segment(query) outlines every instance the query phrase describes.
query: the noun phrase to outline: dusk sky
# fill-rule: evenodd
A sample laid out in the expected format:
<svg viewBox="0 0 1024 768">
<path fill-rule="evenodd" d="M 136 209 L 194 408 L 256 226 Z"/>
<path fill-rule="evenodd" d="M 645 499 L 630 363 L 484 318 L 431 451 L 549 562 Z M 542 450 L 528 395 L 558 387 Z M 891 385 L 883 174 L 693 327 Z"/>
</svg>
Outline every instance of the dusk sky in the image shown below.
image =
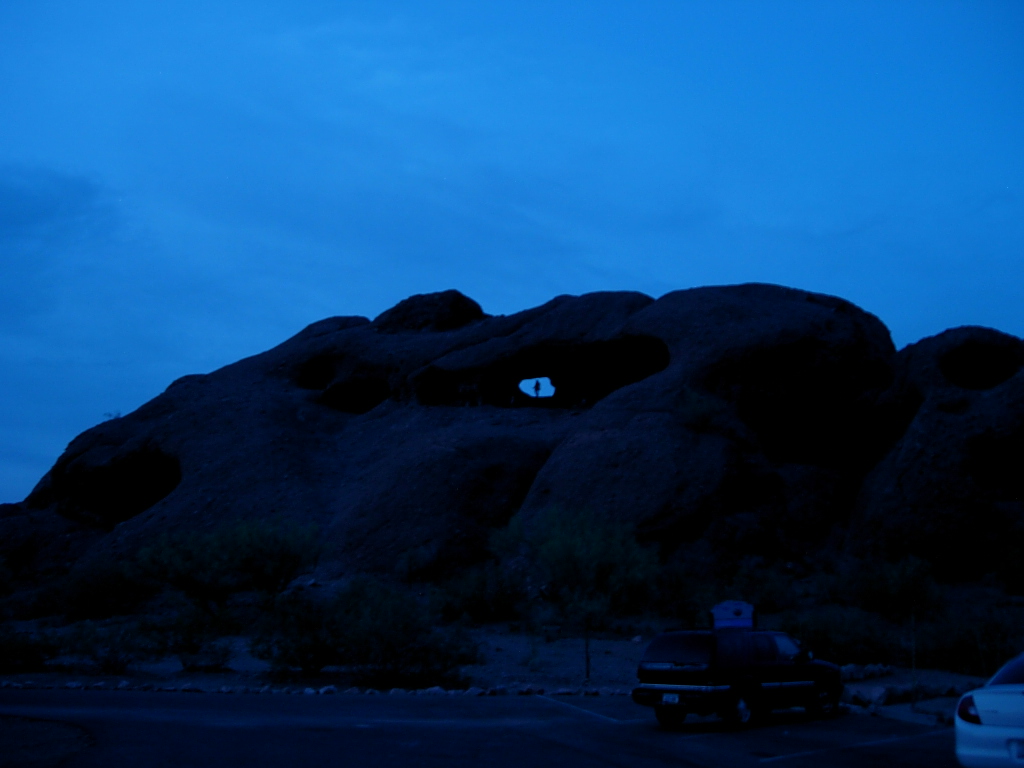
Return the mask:
<svg viewBox="0 0 1024 768">
<path fill-rule="evenodd" d="M 899 347 L 956 325 L 980 324 L 1024 336 L 1024 2 L 893 1 L 431 2 L 280 0 L 140 2 L 136 0 L 2 0 L 0 15 L 0 501 L 21 501 L 75 435 L 113 413 L 132 411 L 181 375 L 208 371 L 268 348 L 327 315 L 376 315 L 410 294 L 457 288 L 493 314 L 517 312 L 565 293 L 629 289 L 653 295 L 700 285 L 763 281 L 841 295 L 882 318 Z"/>
</svg>

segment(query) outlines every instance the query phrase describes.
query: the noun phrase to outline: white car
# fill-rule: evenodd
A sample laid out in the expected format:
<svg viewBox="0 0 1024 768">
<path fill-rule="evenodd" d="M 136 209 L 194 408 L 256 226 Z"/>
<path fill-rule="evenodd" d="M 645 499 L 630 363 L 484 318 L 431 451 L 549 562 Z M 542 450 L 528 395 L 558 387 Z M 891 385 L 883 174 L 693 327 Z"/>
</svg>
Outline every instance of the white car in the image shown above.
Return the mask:
<svg viewBox="0 0 1024 768">
<path fill-rule="evenodd" d="M 965 694 L 959 701 L 955 719 L 956 756 L 961 765 L 967 768 L 981 768 L 991 766 L 1011 766 L 1024 767 L 1024 653 L 1007 663 L 982 687 Z"/>
</svg>

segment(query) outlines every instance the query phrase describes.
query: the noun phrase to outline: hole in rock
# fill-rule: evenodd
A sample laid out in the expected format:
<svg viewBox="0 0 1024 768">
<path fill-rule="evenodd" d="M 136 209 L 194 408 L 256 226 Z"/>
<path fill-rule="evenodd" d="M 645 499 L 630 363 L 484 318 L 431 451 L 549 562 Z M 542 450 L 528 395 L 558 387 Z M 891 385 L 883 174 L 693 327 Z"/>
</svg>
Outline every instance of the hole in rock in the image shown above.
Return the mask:
<svg viewBox="0 0 1024 768">
<path fill-rule="evenodd" d="M 1004 341 L 995 339 L 989 340 L 971 339 L 944 354 L 939 361 L 939 367 L 942 373 L 949 382 L 962 388 L 976 390 L 984 390 L 992 388 L 1011 378 L 1024 365 L 1024 354 L 1019 343 L 1009 338 Z"/>
<path fill-rule="evenodd" d="M 72 517 L 83 517 L 91 522 L 110 527 L 140 514 L 170 494 L 179 484 L 182 476 L 179 461 L 156 448 L 146 447 L 114 458 L 104 465 L 77 470 L 73 467 L 64 478 L 64 499 L 59 506 Z"/>
<path fill-rule="evenodd" d="M 555 393 L 555 389 L 548 377 L 525 379 L 519 383 L 519 390 L 529 396 L 535 398 L 543 398 L 552 397 Z"/>
<path fill-rule="evenodd" d="M 318 355 L 302 363 L 296 367 L 293 377 L 293 382 L 300 388 L 312 390 L 322 390 L 328 387 L 334 378 L 336 370 L 336 359 L 329 355 Z"/>
<path fill-rule="evenodd" d="M 488 405 L 502 407 L 522 407 L 577 408 L 588 407 L 620 388 L 637 382 L 666 368 L 670 359 L 668 347 L 658 338 L 642 336 L 630 336 L 607 341 L 576 343 L 553 342 L 543 343 L 521 350 L 506 358 L 478 368 L 450 371 L 431 367 L 415 377 L 413 387 L 419 402 L 425 405 Z M 541 396 L 525 391 L 521 385 L 526 382 L 532 388 L 541 381 Z M 552 389 L 546 389 L 545 379 Z"/>
<path fill-rule="evenodd" d="M 390 397 L 391 392 L 387 378 L 376 375 L 355 375 L 331 384 L 318 399 L 320 403 L 336 410 L 354 414 L 362 414 L 371 410 Z"/>
<path fill-rule="evenodd" d="M 877 397 L 890 383 L 892 375 L 887 362 L 860 348 L 838 348 L 815 339 L 803 339 L 785 346 L 752 350 L 721 363 L 709 372 L 704 384 L 710 391 L 735 404 L 740 418 L 756 432 L 765 454 L 773 461 L 829 467 L 864 468 L 875 462 L 887 446 L 890 434 L 901 431 L 885 420 L 895 417 L 876 405 Z"/>
</svg>

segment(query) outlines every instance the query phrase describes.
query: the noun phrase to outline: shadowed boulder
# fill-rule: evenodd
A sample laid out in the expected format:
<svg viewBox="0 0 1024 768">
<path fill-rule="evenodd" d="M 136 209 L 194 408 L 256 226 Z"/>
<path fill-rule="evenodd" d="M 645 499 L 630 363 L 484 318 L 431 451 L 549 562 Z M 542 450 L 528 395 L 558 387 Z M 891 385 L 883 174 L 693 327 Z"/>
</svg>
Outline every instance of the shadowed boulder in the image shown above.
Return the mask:
<svg viewBox="0 0 1024 768">
<path fill-rule="evenodd" d="M 439 293 L 416 295 L 402 301 L 376 318 L 373 324 L 378 331 L 385 333 L 396 333 L 412 331 L 448 331 L 457 329 L 486 317 L 478 303 L 454 290 L 450 290 Z"/>
<path fill-rule="evenodd" d="M 906 432 L 865 481 L 851 535 L 858 548 L 875 551 L 895 559 L 909 552 L 933 563 L 942 577 L 953 580 L 993 572 L 1018 589 L 1024 588 L 1019 564 L 1024 548 L 1024 344 L 1017 338 L 986 328 L 962 327 L 923 340 L 902 350 L 896 358 L 897 386 L 905 400 L 919 404 Z"/>
</svg>

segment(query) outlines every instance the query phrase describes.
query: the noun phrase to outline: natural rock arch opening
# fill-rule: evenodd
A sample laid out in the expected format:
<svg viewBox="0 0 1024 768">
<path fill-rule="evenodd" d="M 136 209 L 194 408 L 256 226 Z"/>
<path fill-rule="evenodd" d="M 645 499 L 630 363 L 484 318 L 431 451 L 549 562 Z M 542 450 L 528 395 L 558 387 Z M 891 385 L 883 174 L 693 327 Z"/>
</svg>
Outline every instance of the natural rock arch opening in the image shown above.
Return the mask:
<svg viewBox="0 0 1024 768">
<path fill-rule="evenodd" d="M 316 402 L 338 411 L 354 414 L 365 414 L 390 397 L 392 393 L 387 370 L 377 366 L 353 364 L 337 355 L 321 354 L 312 357 L 295 367 L 292 376 L 293 383 L 300 388 L 321 392 L 315 398 Z"/>
<path fill-rule="evenodd" d="M 709 391 L 735 404 L 739 416 L 757 435 L 765 453 L 772 461 L 830 467 L 867 467 L 878 459 L 890 440 L 891 425 L 880 423 L 888 414 L 875 405 L 876 398 L 891 383 L 892 373 L 886 361 L 868 356 L 858 349 L 837 349 L 814 339 L 803 339 L 786 345 L 754 350 L 723 362 L 708 373 L 703 384 Z"/>
<path fill-rule="evenodd" d="M 387 377 L 379 374 L 368 373 L 353 375 L 330 384 L 318 399 L 320 403 L 333 409 L 352 414 L 362 414 L 370 411 L 391 396 L 391 389 Z"/>
<path fill-rule="evenodd" d="M 324 390 L 330 385 L 334 378 L 336 373 L 337 362 L 333 355 L 317 355 L 296 366 L 292 378 L 295 385 L 303 389 L 314 390 Z"/>
<path fill-rule="evenodd" d="M 157 448 L 148 446 L 115 457 L 102 465 L 84 468 L 71 467 L 63 477 L 58 479 L 56 491 L 62 497 L 58 504 L 58 511 L 67 517 L 80 519 L 90 524 L 110 528 L 142 513 L 170 494 L 181 483 L 182 475 L 179 460 Z"/>
<path fill-rule="evenodd" d="M 669 349 L 660 339 L 644 336 L 630 336 L 606 341 L 575 343 L 553 342 L 539 344 L 482 367 L 456 371 L 430 367 L 414 378 L 413 389 L 420 403 L 426 405 L 486 405 L 504 407 L 587 408 L 621 387 L 637 382 L 666 368 L 670 360 Z M 525 380 L 547 378 L 554 390 L 549 397 L 535 397 L 521 390 L 519 384 Z"/>
<path fill-rule="evenodd" d="M 961 388 L 975 390 L 987 390 L 999 385 L 1015 375 L 1024 363 L 1024 353 L 1019 342 L 1014 339 L 994 339 L 970 339 L 942 355 L 939 361 L 939 367 L 944 377 L 951 383 Z"/>
<path fill-rule="evenodd" d="M 519 384 L 520 391 L 529 396 L 535 398 L 546 398 L 554 396 L 556 389 L 551 382 L 550 378 L 546 377 L 537 377 L 535 378 L 523 379 Z"/>
</svg>

